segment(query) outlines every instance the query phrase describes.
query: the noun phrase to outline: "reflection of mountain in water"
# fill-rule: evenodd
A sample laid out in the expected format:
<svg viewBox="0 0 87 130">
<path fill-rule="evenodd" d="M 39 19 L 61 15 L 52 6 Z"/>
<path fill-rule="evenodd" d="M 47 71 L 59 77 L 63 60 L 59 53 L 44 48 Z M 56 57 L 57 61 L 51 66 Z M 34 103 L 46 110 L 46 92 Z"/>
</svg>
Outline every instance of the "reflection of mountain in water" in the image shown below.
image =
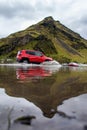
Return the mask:
<svg viewBox="0 0 87 130">
<path fill-rule="evenodd" d="M 20 72 L 16 72 L 16 74 L 15 73 L 15 69 L 14 71 L 11 69 L 6 69 L 4 68 L 0 73 L 0 77 L 2 77 L 0 85 L 1 86 L 5 85 L 4 86 L 5 89 L 7 94 L 11 96 L 18 97 L 23 97 L 32 102 L 36 105 L 43 111 L 43 115 L 50 118 L 55 114 L 57 110 L 57 106 L 61 104 L 64 100 L 72 97 L 75 96 L 85 93 L 87 93 L 87 79 L 86 81 L 87 74 L 85 70 L 85 72 L 81 72 L 71 71 L 67 68 L 68 69 L 62 69 L 58 71 L 51 76 L 50 77 L 48 76 L 43 78 L 39 78 L 38 82 L 24 82 L 20 82 L 19 83 L 20 79 L 16 79 L 16 76 Z M 24 75 L 26 79 L 27 76 L 27 79 L 30 78 L 29 68 L 28 70 L 24 70 L 19 68 L 19 69 L 16 70 L 19 71 L 23 72 L 22 73 L 22 75 Z M 48 70 L 48 75 L 50 75 L 50 73 Z M 43 75 L 42 71 L 41 74 Z M 2 73 L 6 72 L 5 73 L 5 74 Z M 33 76 L 34 75 L 30 76 L 33 77 Z M 22 81 L 22 79 L 20 80 Z M 5 79 L 5 83 L 4 81 Z M 34 74 L 34 71 L 33 72 Z M 47 74 L 47 71 L 46 72 Z M 10 78 L 7 78 L 8 77 Z"/>
</svg>

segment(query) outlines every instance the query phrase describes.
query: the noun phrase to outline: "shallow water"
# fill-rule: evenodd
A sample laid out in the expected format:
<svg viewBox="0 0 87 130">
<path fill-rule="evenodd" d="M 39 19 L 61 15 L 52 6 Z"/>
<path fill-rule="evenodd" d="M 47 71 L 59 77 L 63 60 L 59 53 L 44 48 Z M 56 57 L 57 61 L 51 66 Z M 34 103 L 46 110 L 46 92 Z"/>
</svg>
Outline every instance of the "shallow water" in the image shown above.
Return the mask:
<svg viewBox="0 0 87 130">
<path fill-rule="evenodd" d="M 0 130 L 71 130 L 87 130 L 87 67 L 68 67 L 48 66 L 27 66 L 25 65 L 21 66 L 17 66 L 13 65 L 15 66 L 0 66 Z"/>
</svg>

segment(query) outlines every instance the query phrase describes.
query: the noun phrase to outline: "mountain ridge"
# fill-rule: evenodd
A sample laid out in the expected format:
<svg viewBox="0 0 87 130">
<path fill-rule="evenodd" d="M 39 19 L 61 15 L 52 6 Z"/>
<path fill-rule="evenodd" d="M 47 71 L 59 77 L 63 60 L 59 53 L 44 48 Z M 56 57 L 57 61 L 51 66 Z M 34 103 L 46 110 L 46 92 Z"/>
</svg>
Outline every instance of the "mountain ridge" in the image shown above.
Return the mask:
<svg viewBox="0 0 87 130">
<path fill-rule="evenodd" d="M 59 21 L 56 21 L 50 16 L 45 18 L 44 19 L 36 24 L 33 25 L 29 27 L 24 30 L 14 33 L 5 38 L 1 39 L 0 40 L 0 57 L 13 58 L 16 56 L 18 50 L 25 49 L 32 49 L 39 50 L 46 54 L 47 55 L 52 57 L 57 60 L 61 62 L 68 62 L 72 61 L 81 62 L 86 62 L 87 60 L 86 56 L 87 52 L 87 40 L 83 38 L 77 33 L 68 28 L 60 23 Z"/>
</svg>

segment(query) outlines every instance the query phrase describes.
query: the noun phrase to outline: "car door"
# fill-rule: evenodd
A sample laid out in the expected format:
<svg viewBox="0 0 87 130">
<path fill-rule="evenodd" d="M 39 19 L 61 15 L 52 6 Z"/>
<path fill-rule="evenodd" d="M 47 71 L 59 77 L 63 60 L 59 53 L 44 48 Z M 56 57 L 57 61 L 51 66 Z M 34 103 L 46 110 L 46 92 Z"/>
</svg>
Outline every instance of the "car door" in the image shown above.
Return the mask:
<svg viewBox="0 0 87 130">
<path fill-rule="evenodd" d="M 43 62 L 43 56 L 42 52 L 36 51 L 27 51 L 28 57 L 30 62 L 33 63 L 39 63 Z"/>
<path fill-rule="evenodd" d="M 43 54 L 41 52 L 37 51 L 35 53 L 35 61 L 36 63 L 40 63 L 43 62 Z"/>
</svg>

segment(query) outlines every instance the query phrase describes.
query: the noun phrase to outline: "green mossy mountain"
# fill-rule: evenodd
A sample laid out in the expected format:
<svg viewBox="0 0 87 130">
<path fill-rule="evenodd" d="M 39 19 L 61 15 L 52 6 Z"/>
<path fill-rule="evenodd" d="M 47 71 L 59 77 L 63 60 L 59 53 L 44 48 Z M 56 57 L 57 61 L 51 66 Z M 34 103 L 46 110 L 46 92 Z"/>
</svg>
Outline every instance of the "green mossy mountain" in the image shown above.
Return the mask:
<svg viewBox="0 0 87 130">
<path fill-rule="evenodd" d="M 73 61 L 85 63 L 87 62 L 87 56 L 86 58 L 87 52 L 87 40 L 83 38 L 78 34 L 74 32 L 60 23 L 59 21 L 55 21 L 52 17 L 48 17 L 36 24 L 31 26 L 24 30 L 10 35 L 8 37 L 1 39 L 0 40 L 0 57 L 9 58 L 15 58 L 18 51 L 22 49 L 30 49 L 39 50 L 41 51 L 48 56 L 52 57 L 56 60 L 57 60 L 62 63 L 65 62 L 69 62 Z"/>
</svg>

